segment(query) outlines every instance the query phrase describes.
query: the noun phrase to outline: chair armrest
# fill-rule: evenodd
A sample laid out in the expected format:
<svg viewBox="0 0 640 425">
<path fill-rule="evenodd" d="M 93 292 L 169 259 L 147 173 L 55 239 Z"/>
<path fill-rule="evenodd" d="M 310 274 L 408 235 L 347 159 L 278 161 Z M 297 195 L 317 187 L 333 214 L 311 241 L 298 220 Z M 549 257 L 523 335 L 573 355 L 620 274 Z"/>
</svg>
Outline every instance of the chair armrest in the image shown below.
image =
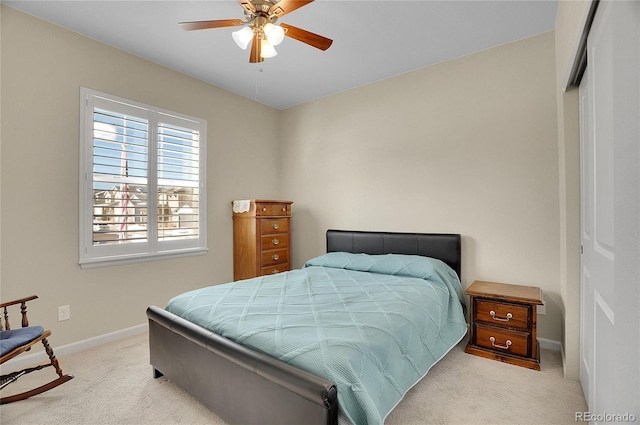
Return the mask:
<svg viewBox="0 0 640 425">
<path fill-rule="evenodd" d="M 8 306 L 20 304 L 21 306 L 22 321 L 21 322 L 22 327 L 26 327 L 29 326 L 27 315 L 27 311 L 26 302 L 33 300 L 38 298 L 37 294 L 24 298 L 3 303 L 0 303 L 0 308 L 4 310 L 4 329 L 10 330 L 9 317 L 7 309 Z M 0 330 L 3 330 L 2 321 L 0 317 Z"/>
<path fill-rule="evenodd" d="M 38 297 L 37 295 L 33 295 L 28 297 L 17 300 L 7 302 L 3 303 L 0 303 L 0 308 L 3 308 L 12 305 L 14 305 L 27 302 L 28 301 L 35 299 L 39 298 Z"/>
</svg>

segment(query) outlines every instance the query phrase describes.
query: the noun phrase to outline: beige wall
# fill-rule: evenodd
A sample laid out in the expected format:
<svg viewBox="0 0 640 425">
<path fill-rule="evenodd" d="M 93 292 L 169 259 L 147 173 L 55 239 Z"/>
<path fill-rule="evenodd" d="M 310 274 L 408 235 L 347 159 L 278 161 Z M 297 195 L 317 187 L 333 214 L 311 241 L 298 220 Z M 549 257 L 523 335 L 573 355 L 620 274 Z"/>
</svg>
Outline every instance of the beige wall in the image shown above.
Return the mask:
<svg viewBox="0 0 640 425">
<path fill-rule="evenodd" d="M 324 233 L 327 228 L 420 232 L 454 232 L 463 234 L 463 283 L 466 288 L 475 279 L 541 286 L 547 301 L 547 315 L 539 317 L 539 336 L 560 341 L 561 331 L 557 130 L 556 110 L 554 32 L 549 32 L 318 100 L 284 111 L 281 118 L 283 196 L 294 200 L 293 239 L 295 266 L 324 250 Z"/>
<path fill-rule="evenodd" d="M 570 88 L 565 93 L 563 85 L 571 64 L 572 58 L 582 31 L 581 26 L 591 1 L 587 0 L 574 1 L 559 1 L 556 18 L 556 85 L 558 120 L 559 183 L 560 197 L 560 214 L 561 218 L 560 237 L 561 273 L 560 286 L 562 298 L 561 310 L 563 327 L 562 340 L 565 357 L 565 376 L 572 379 L 579 379 L 580 325 L 579 321 L 580 297 L 580 137 L 578 92 L 577 88 Z"/>
<path fill-rule="evenodd" d="M 428 232 L 457 232 L 463 234 L 463 285 L 468 286 L 475 278 L 542 286 L 547 300 L 547 315 L 539 317 L 539 336 L 557 341 L 563 337 L 563 315 L 578 315 L 564 307 L 562 273 L 567 273 L 560 234 L 567 225 L 558 184 L 564 177 L 562 151 L 557 148 L 559 131 L 555 66 L 558 35 L 551 32 L 444 63 L 279 112 L 2 6 L 1 199 L 1 293 L 3 300 L 37 292 L 40 296 L 34 318 L 51 326 L 59 345 L 144 323 L 146 305 L 163 303 L 174 294 L 203 285 L 232 279 L 229 201 L 234 198 L 275 197 L 293 199 L 293 266 L 324 251 L 324 233 L 327 228 Z M 84 86 L 208 119 L 208 223 L 209 253 L 204 256 L 82 271 L 78 266 L 78 87 Z M 57 306 L 71 304 L 71 321 L 56 322 Z M 249 128 L 238 118 L 249 113 L 260 125 Z"/>
<path fill-rule="evenodd" d="M 276 159 L 277 111 L 32 17 L 2 5 L 2 112 L 1 123 L 2 145 L 1 167 L 2 221 L 1 296 L 7 300 L 32 294 L 41 296 L 33 306 L 31 321 L 45 324 L 52 329 L 57 346 L 145 323 L 145 309 L 150 304 L 164 305 L 169 298 L 186 290 L 232 279 L 231 199 L 238 198 L 277 196 L 273 163 Z M 79 91 L 80 85 L 205 119 L 208 123 L 208 255 L 83 271 L 78 267 L 78 211 Z M 71 320 L 57 323 L 57 306 L 71 306 Z M 252 116 L 252 126 L 245 126 L 241 117 Z"/>
</svg>

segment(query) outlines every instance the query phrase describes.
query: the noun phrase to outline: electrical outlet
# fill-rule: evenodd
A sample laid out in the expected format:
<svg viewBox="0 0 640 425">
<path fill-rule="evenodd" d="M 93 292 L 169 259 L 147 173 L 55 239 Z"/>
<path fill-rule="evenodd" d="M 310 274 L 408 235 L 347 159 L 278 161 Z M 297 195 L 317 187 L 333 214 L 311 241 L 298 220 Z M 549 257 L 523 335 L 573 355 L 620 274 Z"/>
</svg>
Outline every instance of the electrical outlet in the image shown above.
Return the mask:
<svg viewBox="0 0 640 425">
<path fill-rule="evenodd" d="M 537 314 L 540 315 L 545 315 L 546 313 L 546 301 L 542 301 L 544 302 L 542 304 L 537 306 Z"/>
<path fill-rule="evenodd" d="M 64 306 L 59 306 L 58 309 L 58 321 L 62 321 L 69 320 L 70 318 L 70 308 L 69 304 Z"/>
</svg>

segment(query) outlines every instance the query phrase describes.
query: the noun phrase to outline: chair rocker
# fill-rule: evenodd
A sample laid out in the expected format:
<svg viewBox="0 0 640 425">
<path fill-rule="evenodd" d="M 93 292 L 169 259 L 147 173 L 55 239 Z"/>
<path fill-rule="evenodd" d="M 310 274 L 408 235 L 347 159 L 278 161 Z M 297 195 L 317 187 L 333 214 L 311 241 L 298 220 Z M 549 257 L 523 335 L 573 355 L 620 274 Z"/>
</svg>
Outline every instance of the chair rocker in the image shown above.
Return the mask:
<svg viewBox="0 0 640 425">
<path fill-rule="evenodd" d="M 42 342 L 46 353 L 50 359 L 49 363 L 27 368 L 0 376 L 0 390 L 15 382 L 21 377 L 29 373 L 53 366 L 59 377 L 39 387 L 20 393 L 0 398 L 0 404 L 4 404 L 25 399 L 52 389 L 72 379 L 72 375 L 64 375 L 57 359 L 48 343 L 47 338 L 51 335 L 51 331 L 45 329 L 41 326 L 29 326 L 26 303 L 39 297 L 34 295 L 29 297 L 0 304 L 4 319 L 4 327 L 0 316 L 0 365 L 24 352 L 29 351 L 33 345 Z M 8 306 L 20 305 L 22 320 L 22 327 L 14 330 L 10 328 Z"/>
</svg>

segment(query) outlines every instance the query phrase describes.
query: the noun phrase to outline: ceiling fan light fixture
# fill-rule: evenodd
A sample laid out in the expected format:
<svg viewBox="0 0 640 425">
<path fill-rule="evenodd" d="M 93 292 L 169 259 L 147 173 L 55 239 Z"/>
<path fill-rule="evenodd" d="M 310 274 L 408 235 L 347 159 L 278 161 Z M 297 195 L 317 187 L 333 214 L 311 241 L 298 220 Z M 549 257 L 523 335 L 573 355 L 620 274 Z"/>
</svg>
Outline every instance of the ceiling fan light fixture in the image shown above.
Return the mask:
<svg viewBox="0 0 640 425">
<path fill-rule="evenodd" d="M 246 49 L 248 45 L 251 41 L 253 37 L 253 32 L 251 28 L 247 27 L 243 27 L 243 28 L 239 30 L 232 33 L 232 37 L 238 46 L 244 50 Z"/>
<path fill-rule="evenodd" d="M 267 23 L 264 27 L 263 30 L 269 42 L 274 46 L 279 45 L 283 40 L 285 35 L 285 31 L 281 26 L 275 25 L 271 23 Z"/>
<path fill-rule="evenodd" d="M 277 53 L 274 47 L 268 40 L 264 39 L 263 39 L 259 42 L 261 42 L 261 46 L 260 55 L 262 58 L 269 58 L 273 57 L 277 55 Z"/>
</svg>

